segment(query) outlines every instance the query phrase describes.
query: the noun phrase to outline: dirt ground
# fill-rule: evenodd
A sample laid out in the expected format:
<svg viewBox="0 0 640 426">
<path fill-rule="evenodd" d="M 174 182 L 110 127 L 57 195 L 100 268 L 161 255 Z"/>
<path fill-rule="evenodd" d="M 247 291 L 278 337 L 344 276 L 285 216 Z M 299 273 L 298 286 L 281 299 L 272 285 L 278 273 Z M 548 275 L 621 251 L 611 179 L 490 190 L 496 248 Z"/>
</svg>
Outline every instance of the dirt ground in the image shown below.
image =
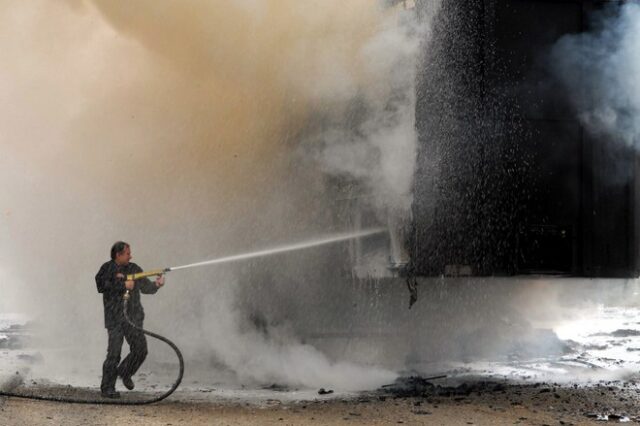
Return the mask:
<svg viewBox="0 0 640 426">
<path fill-rule="evenodd" d="M 581 425 L 620 422 L 640 422 L 640 389 L 633 383 L 605 383 L 589 386 L 560 386 L 548 384 L 511 385 L 492 381 L 446 388 L 417 381 L 406 386 L 347 398 L 319 399 L 307 401 L 283 402 L 275 398 L 255 403 L 191 400 L 188 395 L 178 393 L 165 401 L 154 405 L 133 407 L 90 405 L 75 405 L 2 398 L 0 404 L 0 425 L 230 425 L 385 425 L 389 424 L 478 425 Z M 94 397 L 94 391 L 86 391 L 85 396 Z"/>
</svg>

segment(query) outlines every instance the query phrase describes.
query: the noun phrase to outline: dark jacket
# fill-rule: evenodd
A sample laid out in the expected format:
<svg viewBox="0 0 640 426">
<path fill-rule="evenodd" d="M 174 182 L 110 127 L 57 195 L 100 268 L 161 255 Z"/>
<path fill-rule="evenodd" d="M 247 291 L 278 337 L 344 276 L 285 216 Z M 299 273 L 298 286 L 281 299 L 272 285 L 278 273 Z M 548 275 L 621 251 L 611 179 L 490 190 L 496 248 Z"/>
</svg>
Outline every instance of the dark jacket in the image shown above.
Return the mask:
<svg viewBox="0 0 640 426">
<path fill-rule="evenodd" d="M 123 311 L 123 296 L 126 290 L 125 285 L 125 279 L 120 279 L 115 276 L 119 273 L 124 275 L 143 272 L 142 268 L 134 263 L 122 266 L 118 265 L 112 260 L 102 265 L 95 278 L 98 292 L 103 294 L 105 328 L 113 328 L 125 322 Z M 151 294 L 156 293 L 158 289 L 155 283 L 146 278 L 136 280 L 134 290 L 130 292 L 130 298 L 128 304 L 128 316 L 135 324 L 141 326 L 144 319 L 144 311 L 140 299 L 140 293 Z"/>
</svg>

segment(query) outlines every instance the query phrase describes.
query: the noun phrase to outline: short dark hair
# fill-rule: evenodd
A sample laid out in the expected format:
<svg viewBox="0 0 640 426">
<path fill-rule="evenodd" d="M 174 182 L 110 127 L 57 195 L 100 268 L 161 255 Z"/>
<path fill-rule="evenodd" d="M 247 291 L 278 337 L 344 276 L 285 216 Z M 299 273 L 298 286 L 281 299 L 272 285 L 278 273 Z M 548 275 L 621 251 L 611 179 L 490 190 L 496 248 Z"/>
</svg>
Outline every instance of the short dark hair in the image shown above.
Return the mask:
<svg viewBox="0 0 640 426">
<path fill-rule="evenodd" d="M 131 246 L 127 243 L 123 241 L 119 241 L 115 243 L 114 243 L 112 247 L 111 248 L 111 260 L 115 260 L 117 254 L 121 253 L 122 252 L 128 247 L 130 247 Z"/>
</svg>

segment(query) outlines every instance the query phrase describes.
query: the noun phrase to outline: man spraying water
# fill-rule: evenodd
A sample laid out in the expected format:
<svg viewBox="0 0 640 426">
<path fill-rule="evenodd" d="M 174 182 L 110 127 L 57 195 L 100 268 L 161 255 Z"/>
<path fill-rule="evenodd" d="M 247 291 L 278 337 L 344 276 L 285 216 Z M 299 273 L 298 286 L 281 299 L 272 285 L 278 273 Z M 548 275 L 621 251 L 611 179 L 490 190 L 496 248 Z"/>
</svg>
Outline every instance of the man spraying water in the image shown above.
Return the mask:
<svg viewBox="0 0 640 426">
<path fill-rule="evenodd" d="M 102 265 L 96 277 L 97 291 L 103 294 L 105 323 L 109 335 L 107 354 L 103 367 L 101 390 L 103 396 L 109 398 L 118 398 L 119 394 L 114 388 L 118 376 L 129 391 L 135 387 L 131 378 L 145 360 L 147 353 L 147 344 L 142 328 L 144 313 L 140 300 L 140 293 L 153 294 L 164 285 L 164 274 L 173 271 L 218 264 L 241 261 L 253 258 L 269 256 L 316 247 L 369 236 L 385 232 L 384 228 L 377 228 L 329 236 L 315 240 L 246 253 L 222 257 L 205 261 L 144 272 L 138 265 L 130 262 L 132 257 L 130 247 L 127 243 L 121 241 L 114 244 L 111 250 L 111 260 Z M 126 339 L 131 349 L 129 354 L 120 364 L 120 356 L 123 339 Z M 148 277 L 157 275 L 155 282 L 150 281 Z M 131 320 L 135 327 L 127 322 L 127 317 Z M 123 306 L 127 306 L 126 317 Z"/>
<path fill-rule="evenodd" d="M 137 265 L 131 262 L 132 257 L 130 245 L 120 240 L 111 247 L 111 260 L 102 265 L 95 278 L 98 291 L 103 295 L 105 327 L 108 332 L 108 343 L 107 356 L 103 364 L 103 373 L 101 385 L 101 395 L 108 399 L 79 398 L 62 395 L 41 395 L 0 390 L 0 396 L 59 402 L 85 404 L 128 405 L 144 405 L 162 401 L 173 393 L 179 386 L 182 380 L 184 371 L 184 360 L 181 352 L 175 344 L 165 337 L 142 328 L 144 313 L 140 300 L 140 293 L 155 294 L 164 284 L 164 274 L 171 271 L 245 260 L 260 257 L 269 256 L 362 238 L 386 232 L 384 227 L 328 236 L 314 240 L 245 253 L 221 257 L 215 259 L 179 266 L 153 270 L 145 272 Z M 131 399 L 118 399 L 121 395 L 114 389 L 117 378 L 121 378 L 126 388 L 130 390 L 134 388 L 132 377 L 139 369 L 147 356 L 146 334 L 169 345 L 175 351 L 179 364 L 179 372 L 176 380 L 166 392 L 148 399 L 141 400 Z M 131 349 L 126 358 L 120 363 L 122 344 L 125 338 Z M 155 283 L 148 279 L 152 276 L 157 276 Z"/>
<path fill-rule="evenodd" d="M 142 328 L 144 317 L 144 310 L 141 303 L 140 293 L 149 294 L 155 294 L 164 284 L 164 275 L 157 276 L 155 283 L 146 278 L 131 280 L 126 276 L 143 272 L 141 268 L 134 263 L 130 262 L 132 258 L 130 245 L 120 240 L 111 247 L 111 260 L 103 264 L 95 278 L 98 292 L 103 294 L 105 328 L 108 333 L 108 342 L 107 355 L 103 365 L 103 372 L 101 384 L 101 393 L 104 398 L 119 398 L 119 394 L 115 389 L 117 377 L 121 378 L 125 387 L 131 391 L 134 387 L 132 378 L 144 361 L 147 355 L 147 344 L 145 336 L 141 331 L 131 326 L 125 319 L 122 300 L 124 295 L 128 290 L 130 299 L 127 308 L 127 317 L 137 326 Z M 122 345 L 125 338 L 130 347 L 130 352 L 122 362 L 120 362 Z"/>
</svg>

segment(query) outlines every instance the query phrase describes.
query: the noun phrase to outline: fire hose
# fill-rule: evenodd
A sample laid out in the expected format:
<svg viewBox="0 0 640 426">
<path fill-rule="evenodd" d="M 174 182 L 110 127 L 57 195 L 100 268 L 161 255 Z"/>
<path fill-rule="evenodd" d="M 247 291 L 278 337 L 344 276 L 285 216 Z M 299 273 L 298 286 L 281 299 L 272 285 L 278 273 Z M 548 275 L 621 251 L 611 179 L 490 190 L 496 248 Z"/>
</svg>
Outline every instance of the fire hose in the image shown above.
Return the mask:
<svg viewBox="0 0 640 426">
<path fill-rule="evenodd" d="M 160 395 L 144 400 L 133 400 L 89 399 L 39 395 L 10 392 L 0 390 L 0 396 L 11 397 L 44 401 L 48 401 L 68 403 L 85 404 L 120 405 L 145 405 L 155 403 L 165 399 L 173 393 L 178 387 L 182 380 L 184 372 L 184 360 L 181 352 L 177 346 L 169 339 L 156 333 L 151 332 L 140 327 L 133 323 L 128 316 L 127 312 L 129 297 L 128 289 L 123 298 L 123 307 L 124 317 L 128 324 L 146 335 L 155 338 L 164 342 L 172 348 L 175 352 L 179 362 L 179 371 L 177 379 L 175 380 L 170 389 Z"/>
</svg>

